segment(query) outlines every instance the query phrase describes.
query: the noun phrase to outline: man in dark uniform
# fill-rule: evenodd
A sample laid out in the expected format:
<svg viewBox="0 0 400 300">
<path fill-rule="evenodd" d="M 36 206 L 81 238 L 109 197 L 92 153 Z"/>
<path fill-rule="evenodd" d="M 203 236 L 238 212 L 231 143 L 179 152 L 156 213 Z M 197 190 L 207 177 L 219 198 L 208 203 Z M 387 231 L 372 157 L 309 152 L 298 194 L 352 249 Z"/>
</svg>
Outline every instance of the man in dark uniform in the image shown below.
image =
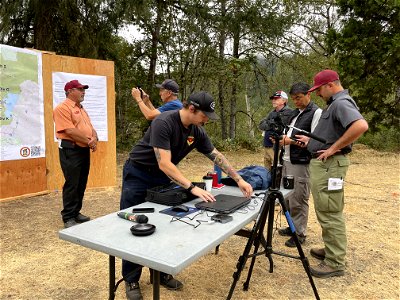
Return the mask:
<svg viewBox="0 0 400 300">
<path fill-rule="evenodd" d="M 316 215 L 322 229 L 322 237 L 325 244 L 324 248 L 313 248 L 310 252 L 312 256 L 322 260 L 320 264 L 309 269 L 314 277 L 326 278 L 334 276 L 344 276 L 347 243 L 345 221 L 343 214 L 344 204 L 344 190 L 343 183 L 350 163 L 347 154 L 351 152 L 353 143 L 368 129 L 368 124 L 360 113 L 356 103 L 345 89 L 341 85 L 338 74 L 332 70 L 324 70 L 314 76 L 314 85 L 309 91 L 315 91 L 317 96 L 321 97 L 327 104 L 313 133 L 317 136 L 326 140 L 325 144 L 313 139 L 302 136 L 296 136 L 302 141 L 308 143 L 307 148 L 312 156 L 310 167 L 311 191 L 313 196 Z"/>
<path fill-rule="evenodd" d="M 264 144 L 264 167 L 270 170 L 273 163 L 274 154 L 273 149 L 273 142 L 270 137 L 272 132 L 271 125 L 278 113 L 278 115 L 286 126 L 291 115 L 292 109 L 287 105 L 288 97 L 284 91 L 280 90 L 273 94 L 270 98 L 272 101 L 272 105 L 274 109 L 268 114 L 266 118 L 262 119 L 259 124 L 259 129 L 264 131 L 263 146 Z"/>
<path fill-rule="evenodd" d="M 124 209 L 144 202 L 147 189 L 173 181 L 204 201 L 215 201 L 214 196 L 209 192 L 193 185 L 189 179 L 185 178 L 176 165 L 190 152 L 195 149 L 206 156 L 232 178 L 237 182 L 238 186 L 243 193 L 245 197 L 250 197 L 253 191 L 251 185 L 245 181 L 233 168 L 224 156 L 214 147 L 202 126 L 210 119 L 218 119 L 214 111 L 215 103 L 212 97 L 204 91 L 192 95 L 188 98 L 188 102 L 184 104 L 184 108 L 178 111 L 169 111 L 161 114 L 154 120 L 142 139 L 134 146 L 124 167 L 120 208 Z M 122 273 L 125 280 L 126 290 L 127 299 L 142 299 L 139 284 L 142 266 L 123 260 L 122 265 Z M 169 289 L 179 289 L 184 285 L 170 275 L 161 272 L 160 283 Z"/>
</svg>

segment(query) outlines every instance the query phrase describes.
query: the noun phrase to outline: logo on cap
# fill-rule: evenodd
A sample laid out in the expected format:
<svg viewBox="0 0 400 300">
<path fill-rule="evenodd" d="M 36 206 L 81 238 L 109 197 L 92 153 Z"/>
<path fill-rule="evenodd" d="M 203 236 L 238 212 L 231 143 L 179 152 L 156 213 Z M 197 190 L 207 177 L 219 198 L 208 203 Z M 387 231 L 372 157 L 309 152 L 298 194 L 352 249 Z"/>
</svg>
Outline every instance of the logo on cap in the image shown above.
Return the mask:
<svg viewBox="0 0 400 300">
<path fill-rule="evenodd" d="M 283 91 L 281 90 L 279 90 L 275 92 L 270 98 L 271 99 L 282 98 L 287 100 L 288 98 L 287 94 Z"/>
</svg>

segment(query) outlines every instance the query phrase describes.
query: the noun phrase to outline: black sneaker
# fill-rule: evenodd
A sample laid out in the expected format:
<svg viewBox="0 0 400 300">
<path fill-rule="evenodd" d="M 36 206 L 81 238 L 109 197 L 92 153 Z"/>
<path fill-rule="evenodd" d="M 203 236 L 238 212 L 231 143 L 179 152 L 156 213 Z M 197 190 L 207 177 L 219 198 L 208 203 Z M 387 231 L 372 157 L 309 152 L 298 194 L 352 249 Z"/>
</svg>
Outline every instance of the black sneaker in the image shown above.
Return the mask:
<svg viewBox="0 0 400 300">
<path fill-rule="evenodd" d="M 79 224 L 74 220 L 76 219 L 70 219 L 65 222 L 64 223 L 64 228 L 68 228 Z"/>
<path fill-rule="evenodd" d="M 177 290 L 182 288 L 183 286 L 183 284 L 179 281 L 175 279 L 172 275 L 166 274 L 167 275 L 160 276 L 160 284 L 166 288 L 170 290 Z"/>
<path fill-rule="evenodd" d="M 129 300 L 142 300 L 143 298 L 141 292 L 140 287 L 138 282 L 134 282 L 130 283 L 125 281 L 126 294 L 126 298 Z"/>
<path fill-rule="evenodd" d="M 282 229 L 278 229 L 278 231 L 279 235 L 284 236 L 292 236 L 292 233 L 289 227 Z"/>
<path fill-rule="evenodd" d="M 285 245 L 288 247 L 292 247 L 290 248 L 296 247 L 295 241 L 293 235 L 290 239 L 285 242 Z M 298 236 L 298 239 L 301 245 L 302 244 L 305 242 L 306 237 L 304 236 Z"/>
<path fill-rule="evenodd" d="M 90 220 L 90 217 L 84 215 L 80 213 L 75 217 L 75 221 L 78 223 L 81 223 L 86 222 Z"/>
</svg>

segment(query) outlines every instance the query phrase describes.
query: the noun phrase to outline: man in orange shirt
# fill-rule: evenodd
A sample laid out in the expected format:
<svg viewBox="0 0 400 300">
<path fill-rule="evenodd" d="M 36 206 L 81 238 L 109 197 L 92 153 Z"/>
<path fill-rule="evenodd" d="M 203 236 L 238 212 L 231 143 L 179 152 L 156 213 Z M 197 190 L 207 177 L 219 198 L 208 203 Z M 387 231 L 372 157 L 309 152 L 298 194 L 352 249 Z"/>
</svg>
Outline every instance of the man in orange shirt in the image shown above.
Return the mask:
<svg viewBox="0 0 400 300">
<path fill-rule="evenodd" d="M 96 132 L 91 123 L 89 116 L 81 104 L 84 100 L 85 90 L 89 88 L 88 85 L 83 85 L 77 80 L 73 80 L 65 84 L 64 88 L 67 98 L 53 110 L 53 119 L 55 123 L 56 136 L 59 141 L 59 152 L 60 164 L 64 175 L 65 181 L 63 188 L 63 209 L 61 213 L 65 228 L 67 228 L 90 220 L 90 218 L 80 213 L 81 208 L 88 177 L 90 165 L 90 149 L 95 152 L 97 148 L 98 137 Z"/>
</svg>

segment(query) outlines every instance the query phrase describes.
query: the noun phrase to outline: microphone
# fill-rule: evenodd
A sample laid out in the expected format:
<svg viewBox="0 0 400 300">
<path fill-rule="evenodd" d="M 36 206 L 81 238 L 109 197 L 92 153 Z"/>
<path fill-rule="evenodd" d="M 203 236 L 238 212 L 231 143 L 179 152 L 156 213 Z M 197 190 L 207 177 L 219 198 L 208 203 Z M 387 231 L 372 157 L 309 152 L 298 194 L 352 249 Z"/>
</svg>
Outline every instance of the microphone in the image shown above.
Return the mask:
<svg viewBox="0 0 400 300">
<path fill-rule="evenodd" d="M 298 131 L 304 134 L 304 135 L 314 139 L 320 142 L 325 144 L 326 142 L 326 140 L 315 135 L 309 132 L 298 128 L 294 126 L 287 126 L 290 128 L 296 129 Z"/>
<path fill-rule="evenodd" d="M 139 223 L 147 223 L 148 221 L 148 217 L 144 215 L 136 215 L 132 213 L 122 212 L 118 212 L 117 215 L 121 218 L 134 222 Z"/>
</svg>

